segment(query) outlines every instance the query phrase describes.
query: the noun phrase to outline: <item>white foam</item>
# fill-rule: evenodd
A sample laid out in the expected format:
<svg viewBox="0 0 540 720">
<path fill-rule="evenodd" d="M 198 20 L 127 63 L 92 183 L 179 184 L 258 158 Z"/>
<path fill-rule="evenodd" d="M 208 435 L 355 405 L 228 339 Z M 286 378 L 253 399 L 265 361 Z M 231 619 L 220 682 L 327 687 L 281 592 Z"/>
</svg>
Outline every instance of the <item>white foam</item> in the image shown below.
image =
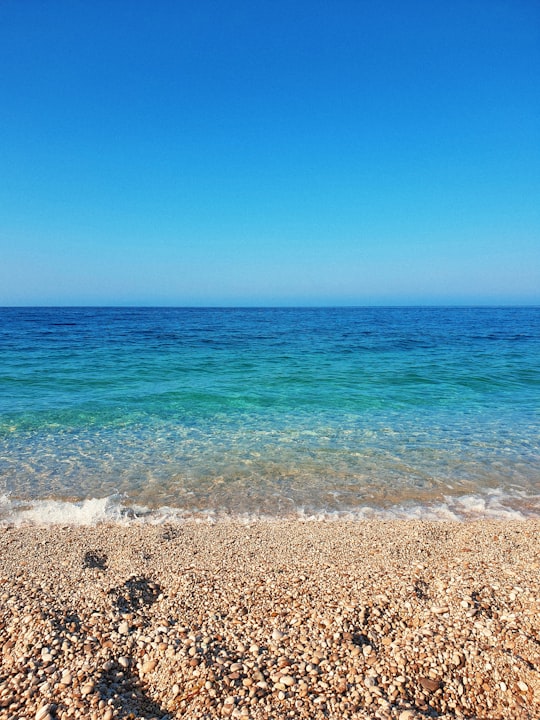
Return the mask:
<svg viewBox="0 0 540 720">
<path fill-rule="evenodd" d="M 446 495 L 442 501 L 428 504 L 410 503 L 403 503 L 384 508 L 375 508 L 367 506 L 350 511 L 342 511 L 311 513 L 301 511 L 300 518 L 305 521 L 358 520 L 375 519 L 396 520 L 455 521 L 469 521 L 481 519 L 508 520 L 523 520 L 534 517 L 540 517 L 540 496 L 528 496 L 520 495 L 511 497 L 497 490 L 492 490 L 482 494 L 475 494 L 452 497 Z"/>
<path fill-rule="evenodd" d="M 214 523 L 231 521 L 249 524 L 262 521 L 270 522 L 285 518 L 306 522 L 328 522 L 342 520 L 358 521 L 371 519 L 392 520 L 443 520 L 466 521 L 481 519 L 492 519 L 523 520 L 529 517 L 540 517 L 540 496 L 509 495 L 497 490 L 491 490 L 483 493 L 458 496 L 445 496 L 442 501 L 427 504 L 413 503 L 403 503 L 383 508 L 366 506 L 349 510 L 329 511 L 322 509 L 314 512 L 301 507 L 285 515 L 275 515 L 243 512 L 234 514 L 226 511 L 213 509 L 195 510 L 166 506 L 152 510 L 144 506 L 124 504 L 125 499 L 116 495 L 104 498 L 93 498 L 74 502 L 50 499 L 32 502 L 12 501 L 8 495 L 0 495 L 0 526 L 11 525 L 94 525 L 102 523 L 140 523 L 157 524 L 189 522 Z"/>
<path fill-rule="evenodd" d="M 79 525 L 93 525 L 103 522 L 125 522 L 128 518 L 127 510 L 115 496 L 107 498 L 94 498 L 76 502 L 57 500 L 45 500 L 37 501 L 31 504 L 18 502 L 13 502 L 7 497 L 3 503 L 0 499 L 0 525 L 54 525 L 58 524 Z"/>
</svg>

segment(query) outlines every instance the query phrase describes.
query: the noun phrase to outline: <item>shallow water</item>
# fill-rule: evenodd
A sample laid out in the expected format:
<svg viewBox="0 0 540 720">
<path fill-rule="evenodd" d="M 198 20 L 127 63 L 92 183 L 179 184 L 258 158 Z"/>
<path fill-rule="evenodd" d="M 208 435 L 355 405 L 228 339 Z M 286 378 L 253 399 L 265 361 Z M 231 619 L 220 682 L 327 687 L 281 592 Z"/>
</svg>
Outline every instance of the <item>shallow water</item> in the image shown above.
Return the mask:
<svg viewBox="0 0 540 720">
<path fill-rule="evenodd" d="M 0 308 L 0 520 L 82 521 L 136 516 L 154 520 L 178 517 L 361 517 L 375 514 L 390 517 L 517 517 L 540 514 L 540 308 L 342 308 L 336 309 Z"/>
</svg>

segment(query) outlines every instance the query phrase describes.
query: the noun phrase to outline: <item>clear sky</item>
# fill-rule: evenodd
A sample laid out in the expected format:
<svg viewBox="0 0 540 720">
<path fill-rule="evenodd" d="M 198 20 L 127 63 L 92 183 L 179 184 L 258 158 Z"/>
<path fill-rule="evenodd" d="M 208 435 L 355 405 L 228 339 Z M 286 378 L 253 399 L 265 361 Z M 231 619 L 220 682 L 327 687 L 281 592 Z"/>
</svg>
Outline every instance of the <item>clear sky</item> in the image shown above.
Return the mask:
<svg viewBox="0 0 540 720">
<path fill-rule="evenodd" d="M 237 0 L 2 0 L 0 7 L 0 305 L 132 304 L 141 305 L 540 304 L 540 3 L 536 0 Z"/>
</svg>

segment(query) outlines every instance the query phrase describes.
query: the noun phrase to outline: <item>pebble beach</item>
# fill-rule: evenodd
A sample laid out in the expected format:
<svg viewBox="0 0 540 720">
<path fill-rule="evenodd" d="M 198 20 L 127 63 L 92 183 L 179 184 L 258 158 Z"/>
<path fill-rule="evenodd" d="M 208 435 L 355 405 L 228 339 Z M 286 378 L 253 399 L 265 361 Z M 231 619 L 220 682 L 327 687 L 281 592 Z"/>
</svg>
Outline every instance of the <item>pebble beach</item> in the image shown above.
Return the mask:
<svg viewBox="0 0 540 720">
<path fill-rule="evenodd" d="M 80 526 L 8 527 L 0 528 L 0 718 L 14 720 L 221 718 L 371 718 L 405 720 L 425 718 L 536 718 L 540 716 L 540 521 L 423 522 L 419 521 L 307 522 L 281 520 L 274 522 L 158 525 L 142 524 Z"/>
</svg>

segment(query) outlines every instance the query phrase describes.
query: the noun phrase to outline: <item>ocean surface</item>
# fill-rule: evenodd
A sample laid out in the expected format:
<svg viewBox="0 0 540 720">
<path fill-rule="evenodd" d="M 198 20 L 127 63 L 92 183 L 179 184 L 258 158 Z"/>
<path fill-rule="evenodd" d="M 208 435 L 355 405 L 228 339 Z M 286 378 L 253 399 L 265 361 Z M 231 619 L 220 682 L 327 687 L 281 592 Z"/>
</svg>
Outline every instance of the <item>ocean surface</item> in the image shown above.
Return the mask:
<svg viewBox="0 0 540 720">
<path fill-rule="evenodd" d="M 81 308 L 0 308 L 0 522 L 94 522 L 102 520 L 158 522 L 191 518 L 206 520 L 293 517 L 308 519 L 383 517 L 450 518 L 540 516 L 540 308 L 371 308 L 275 309 Z"/>
</svg>

